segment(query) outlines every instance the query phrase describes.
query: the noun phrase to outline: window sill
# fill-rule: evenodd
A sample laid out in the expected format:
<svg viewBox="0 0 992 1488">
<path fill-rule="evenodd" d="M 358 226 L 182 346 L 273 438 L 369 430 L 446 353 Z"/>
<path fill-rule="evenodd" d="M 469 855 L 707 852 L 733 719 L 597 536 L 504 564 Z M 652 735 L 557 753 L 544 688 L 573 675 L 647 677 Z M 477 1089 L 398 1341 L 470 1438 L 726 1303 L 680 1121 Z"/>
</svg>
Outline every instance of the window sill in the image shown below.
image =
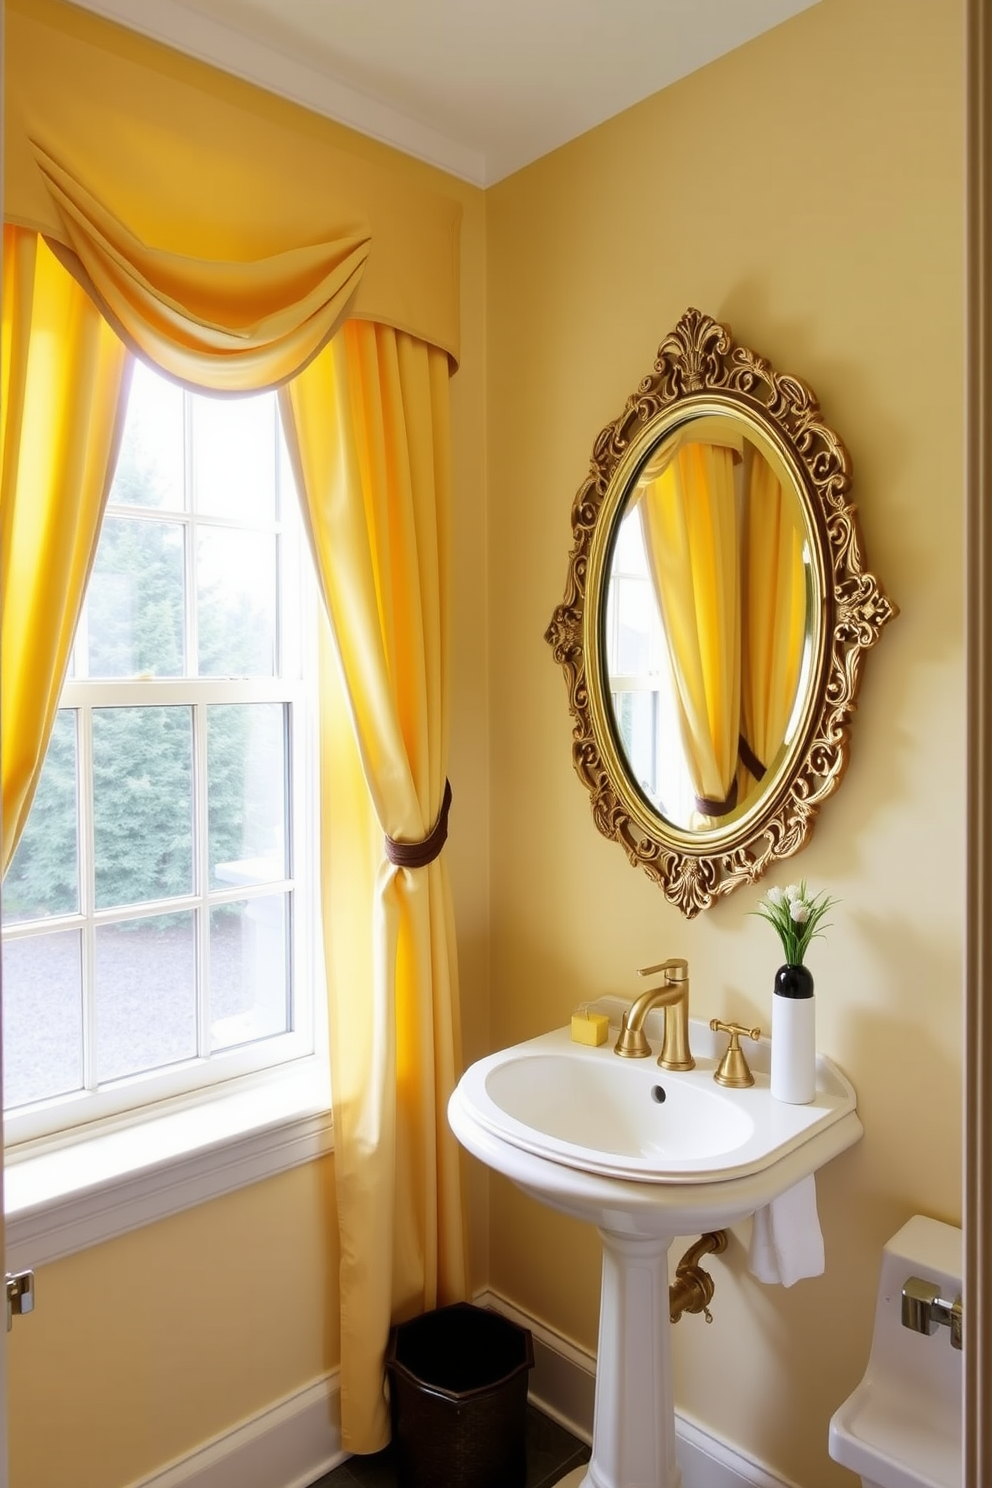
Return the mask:
<svg viewBox="0 0 992 1488">
<path fill-rule="evenodd" d="M 334 1149 L 326 1072 L 314 1057 L 304 1077 L 298 1063 L 205 1102 L 183 1105 L 160 1116 L 37 1152 L 7 1153 L 4 1182 L 7 1269 L 14 1271 L 54 1261 L 319 1157 Z"/>
</svg>

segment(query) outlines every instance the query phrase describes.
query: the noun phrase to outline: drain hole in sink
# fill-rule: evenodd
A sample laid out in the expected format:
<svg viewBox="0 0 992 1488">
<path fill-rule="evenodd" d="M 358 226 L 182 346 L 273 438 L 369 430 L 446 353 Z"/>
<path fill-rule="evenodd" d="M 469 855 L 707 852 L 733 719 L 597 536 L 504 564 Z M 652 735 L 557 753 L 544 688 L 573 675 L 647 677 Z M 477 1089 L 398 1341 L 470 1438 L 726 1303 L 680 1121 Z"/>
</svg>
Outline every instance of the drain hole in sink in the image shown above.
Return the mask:
<svg viewBox="0 0 992 1488">
<path fill-rule="evenodd" d="M 661 1085 L 654 1085 L 651 1091 L 652 1098 L 655 1102 L 660 1104 L 665 1102 L 666 1098 L 666 1091 Z"/>
</svg>

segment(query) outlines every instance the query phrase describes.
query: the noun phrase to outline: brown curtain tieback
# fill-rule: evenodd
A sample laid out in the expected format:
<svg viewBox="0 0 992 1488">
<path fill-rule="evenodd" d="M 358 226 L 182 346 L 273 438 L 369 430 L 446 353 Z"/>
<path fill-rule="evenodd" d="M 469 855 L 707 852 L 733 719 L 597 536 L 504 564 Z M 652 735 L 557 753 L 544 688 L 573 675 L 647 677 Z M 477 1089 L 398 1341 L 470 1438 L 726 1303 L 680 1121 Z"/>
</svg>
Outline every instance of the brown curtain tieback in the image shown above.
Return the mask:
<svg viewBox="0 0 992 1488">
<path fill-rule="evenodd" d="M 739 738 L 739 758 L 751 775 L 759 781 L 763 778 L 766 772 L 766 768 L 754 753 L 745 737 L 741 734 Z"/>
<path fill-rule="evenodd" d="M 697 796 L 695 800 L 696 808 L 700 813 L 715 817 L 721 817 L 729 814 L 736 808 L 738 801 L 738 783 L 736 777 L 727 796 L 723 801 Z M 766 768 L 757 757 L 744 736 L 739 734 L 739 759 L 755 780 L 760 781 L 766 773 Z"/>
<path fill-rule="evenodd" d="M 428 866 L 440 853 L 445 844 L 448 830 L 448 819 L 452 796 L 450 782 L 446 779 L 442 805 L 436 822 L 429 835 L 422 842 L 413 843 L 399 842 L 386 835 L 384 841 L 386 855 L 391 863 L 401 868 L 418 868 Z"/>
<path fill-rule="evenodd" d="M 696 809 L 701 813 L 709 816 L 718 817 L 725 816 L 734 810 L 737 804 L 738 796 L 738 787 L 736 777 L 725 800 L 719 800 L 696 796 L 695 801 Z"/>
</svg>

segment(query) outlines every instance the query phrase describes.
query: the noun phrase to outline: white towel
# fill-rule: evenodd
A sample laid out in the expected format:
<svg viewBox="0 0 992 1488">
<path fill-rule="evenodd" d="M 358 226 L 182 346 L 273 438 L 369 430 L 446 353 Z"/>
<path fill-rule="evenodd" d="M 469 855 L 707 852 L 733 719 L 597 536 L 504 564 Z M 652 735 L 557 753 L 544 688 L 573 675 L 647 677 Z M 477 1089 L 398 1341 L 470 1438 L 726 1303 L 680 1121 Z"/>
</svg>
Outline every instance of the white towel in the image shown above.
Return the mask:
<svg viewBox="0 0 992 1488">
<path fill-rule="evenodd" d="M 815 1177 L 811 1174 L 754 1214 L 748 1264 L 750 1272 L 760 1281 L 791 1286 L 798 1280 L 822 1274 L 825 1268 L 824 1247 L 816 1206 Z"/>
</svg>

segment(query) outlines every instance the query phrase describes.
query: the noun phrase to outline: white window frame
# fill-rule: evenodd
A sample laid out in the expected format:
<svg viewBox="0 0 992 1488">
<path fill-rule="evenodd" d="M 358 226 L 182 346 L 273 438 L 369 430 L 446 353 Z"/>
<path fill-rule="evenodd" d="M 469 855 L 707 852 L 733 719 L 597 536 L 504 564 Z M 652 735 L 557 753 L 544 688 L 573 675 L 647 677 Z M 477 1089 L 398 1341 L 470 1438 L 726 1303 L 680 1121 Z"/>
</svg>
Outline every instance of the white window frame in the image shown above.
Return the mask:
<svg viewBox="0 0 992 1488">
<path fill-rule="evenodd" d="M 275 702 L 291 704 L 287 765 L 293 782 L 289 837 L 293 878 L 221 891 L 209 888 L 206 870 L 206 791 L 193 789 L 200 857 L 190 895 L 107 911 L 82 912 L 4 928 L 10 938 L 62 928 L 83 930 L 83 941 L 101 921 L 198 909 L 200 943 L 209 935 L 209 904 L 292 890 L 293 1021 L 289 1032 L 118 1081 L 98 1091 L 85 1091 L 4 1113 L 5 1173 L 8 1267 L 29 1254 L 31 1265 L 54 1259 L 332 1150 L 328 1051 L 318 888 L 318 763 L 316 685 L 317 598 L 299 522 L 294 520 L 293 571 L 279 592 L 277 636 L 283 650 L 283 592 L 299 593 L 303 600 L 299 678 L 69 679 L 64 686 L 59 707 L 77 708 L 77 770 L 88 768 L 89 719 L 95 707 L 190 705 L 194 708 L 194 775 L 206 781 L 206 706 L 216 703 Z M 195 627 L 190 623 L 193 583 L 189 558 L 196 518 L 187 510 L 187 655 L 195 655 Z M 88 870 L 93 828 L 80 791 L 80 881 Z M 141 509 L 138 518 L 174 520 L 174 510 Z M 108 504 L 107 515 L 136 515 L 134 506 Z"/>
<path fill-rule="evenodd" d="M 624 568 L 615 565 L 612 570 L 605 630 L 605 646 L 609 684 L 615 714 L 619 712 L 622 694 L 642 693 L 650 696 L 654 739 L 652 768 L 656 777 L 650 785 L 639 784 L 650 803 L 661 793 L 657 777 L 660 772 L 659 735 L 663 730 L 677 729 L 676 700 L 673 677 L 665 653 L 667 645 L 660 617 L 656 615 L 652 628 L 649 663 L 654 662 L 654 669 L 639 673 L 624 674 L 614 667 L 614 660 L 620 652 L 620 584 L 625 581 L 644 585 L 653 596 L 646 552 L 638 535 L 638 550 L 641 561 L 640 567 Z M 687 768 L 671 769 L 666 785 L 668 809 L 686 815 L 695 808 L 695 798 Z M 633 516 L 629 514 L 625 520 L 633 522 Z M 619 719 L 615 725 L 619 734 Z"/>
</svg>

